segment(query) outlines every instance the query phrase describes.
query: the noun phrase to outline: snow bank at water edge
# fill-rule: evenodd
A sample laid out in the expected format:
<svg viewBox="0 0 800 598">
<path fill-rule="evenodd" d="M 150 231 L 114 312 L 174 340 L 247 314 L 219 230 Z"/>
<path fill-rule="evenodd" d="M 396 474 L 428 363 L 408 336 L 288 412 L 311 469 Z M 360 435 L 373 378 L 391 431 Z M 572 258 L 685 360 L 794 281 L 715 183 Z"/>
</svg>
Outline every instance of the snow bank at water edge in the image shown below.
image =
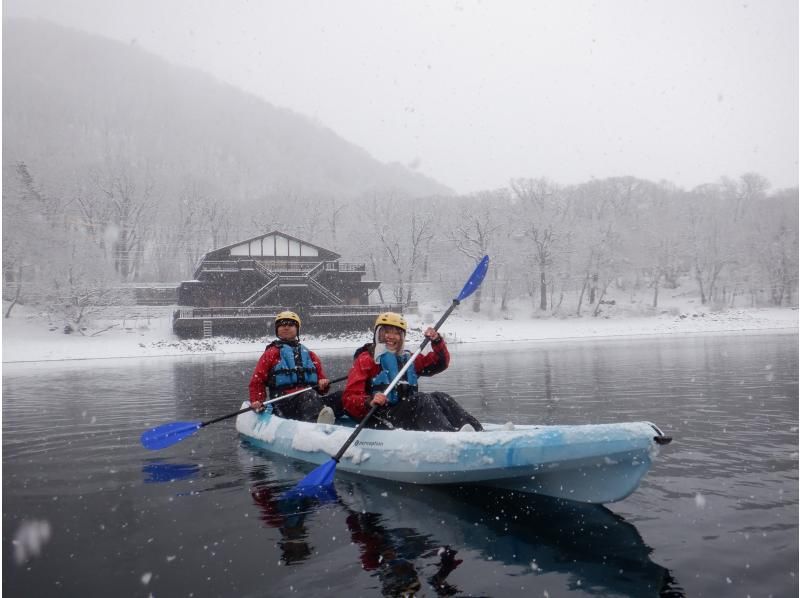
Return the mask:
<svg viewBox="0 0 800 598">
<path fill-rule="evenodd" d="M 449 344 L 517 341 L 549 341 L 584 338 L 607 338 L 632 336 L 740 332 L 782 332 L 798 334 L 798 310 L 793 308 L 740 309 L 722 311 L 704 311 L 689 305 L 683 309 L 673 308 L 656 316 L 638 316 L 537 318 L 522 310 L 497 314 L 475 314 L 465 306 L 453 313 L 441 329 Z M 225 337 L 191 340 L 178 339 L 171 331 L 171 318 L 165 316 L 96 322 L 94 330 L 64 334 L 63 329 L 44 314 L 16 305 L 11 318 L 2 320 L 2 363 L 40 361 L 206 354 L 261 353 L 269 339 L 255 341 Z M 303 342 L 315 351 L 351 350 L 368 341 L 370 335 L 366 331 L 361 334 L 314 336 L 303 335 Z M 423 327 L 433 324 L 445 307 L 427 303 L 415 314 L 408 314 L 410 329 L 409 342 L 413 344 L 421 340 Z"/>
</svg>

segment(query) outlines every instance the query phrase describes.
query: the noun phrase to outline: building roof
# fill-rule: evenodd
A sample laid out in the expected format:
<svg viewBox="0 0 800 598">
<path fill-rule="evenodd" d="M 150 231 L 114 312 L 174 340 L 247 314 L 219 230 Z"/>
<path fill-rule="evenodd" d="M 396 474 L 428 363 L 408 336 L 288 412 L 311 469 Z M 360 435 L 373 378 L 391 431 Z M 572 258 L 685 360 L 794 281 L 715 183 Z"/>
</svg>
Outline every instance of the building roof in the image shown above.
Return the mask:
<svg viewBox="0 0 800 598">
<path fill-rule="evenodd" d="M 218 254 L 239 246 L 252 243 L 254 241 L 263 239 L 272 235 L 285 238 L 289 240 L 294 241 L 303 245 L 312 247 L 317 250 L 319 257 L 323 260 L 338 260 L 342 255 L 317 245 L 277 230 L 273 230 L 267 233 L 239 241 L 226 246 L 208 251 L 204 257 L 208 257 L 214 254 Z"/>
</svg>

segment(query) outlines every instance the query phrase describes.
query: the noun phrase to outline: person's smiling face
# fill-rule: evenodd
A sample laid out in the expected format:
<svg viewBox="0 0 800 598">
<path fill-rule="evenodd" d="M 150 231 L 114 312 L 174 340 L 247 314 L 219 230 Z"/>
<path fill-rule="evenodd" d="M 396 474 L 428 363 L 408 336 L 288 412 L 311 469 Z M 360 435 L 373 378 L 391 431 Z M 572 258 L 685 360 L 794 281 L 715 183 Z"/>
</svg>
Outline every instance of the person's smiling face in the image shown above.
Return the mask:
<svg viewBox="0 0 800 598">
<path fill-rule="evenodd" d="M 402 349 L 403 345 L 404 335 L 403 331 L 399 328 L 386 325 L 382 327 L 381 334 L 381 341 L 384 342 L 388 350 L 395 353 Z"/>
</svg>

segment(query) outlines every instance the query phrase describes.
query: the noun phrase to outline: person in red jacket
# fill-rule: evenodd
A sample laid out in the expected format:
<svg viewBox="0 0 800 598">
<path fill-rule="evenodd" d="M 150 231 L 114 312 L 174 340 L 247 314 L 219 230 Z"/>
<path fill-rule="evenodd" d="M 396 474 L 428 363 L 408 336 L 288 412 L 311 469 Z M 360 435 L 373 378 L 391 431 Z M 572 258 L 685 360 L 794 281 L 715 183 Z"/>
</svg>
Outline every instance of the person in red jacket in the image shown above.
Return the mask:
<svg viewBox="0 0 800 598">
<path fill-rule="evenodd" d="M 295 312 L 285 311 L 276 315 L 275 328 L 277 339 L 268 345 L 258 362 L 249 383 L 250 404 L 257 413 L 263 411 L 268 392 L 270 400 L 309 386 L 316 386 L 321 394 L 326 394 L 330 383 L 326 376 L 319 357 L 299 342 L 299 335 L 301 320 Z M 282 417 L 306 421 L 322 421 L 326 423 L 333 423 L 333 411 L 316 392 L 310 391 L 273 404 L 275 413 Z"/>
<path fill-rule="evenodd" d="M 374 342 L 365 345 L 356 352 L 343 395 L 344 408 L 348 415 L 357 420 L 362 420 L 374 404 L 380 407 L 365 426 L 376 428 L 445 431 L 473 431 L 482 429 L 480 423 L 447 394 L 442 392 L 424 393 L 418 391 L 418 377 L 433 376 L 449 366 L 450 355 L 443 337 L 432 327 L 427 328 L 424 333 L 431 342 L 432 351 L 418 355 L 401 380 L 388 395 L 383 393 L 411 356 L 409 351 L 404 350 L 405 336 L 408 326 L 402 315 L 391 312 L 379 314 L 374 326 Z"/>
</svg>

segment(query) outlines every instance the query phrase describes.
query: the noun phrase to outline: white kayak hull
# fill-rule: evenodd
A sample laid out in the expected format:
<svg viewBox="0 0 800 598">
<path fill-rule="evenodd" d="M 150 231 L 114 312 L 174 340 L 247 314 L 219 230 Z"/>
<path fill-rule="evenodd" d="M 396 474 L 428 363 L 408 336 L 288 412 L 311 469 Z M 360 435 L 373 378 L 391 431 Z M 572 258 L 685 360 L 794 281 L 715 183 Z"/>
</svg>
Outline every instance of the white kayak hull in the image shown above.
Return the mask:
<svg viewBox="0 0 800 598">
<path fill-rule="evenodd" d="M 663 436 L 656 426 L 648 422 L 582 425 L 516 426 L 512 431 L 498 425 L 485 424 L 483 432 L 435 432 L 363 429 L 337 465 L 339 471 L 414 484 L 486 484 L 496 487 L 591 503 L 606 503 L 621 500 L 633 492 L 650 467 L 659 447 L 654 438 Z M 353 431 L 353 427 L 295 421 L 264 413 L 258 414 L 251 411 L 237 416 L 236 430 L 253 445 L 274 453 L 315 464 L 325 463 L 339 450 Z"/>
</svg>

